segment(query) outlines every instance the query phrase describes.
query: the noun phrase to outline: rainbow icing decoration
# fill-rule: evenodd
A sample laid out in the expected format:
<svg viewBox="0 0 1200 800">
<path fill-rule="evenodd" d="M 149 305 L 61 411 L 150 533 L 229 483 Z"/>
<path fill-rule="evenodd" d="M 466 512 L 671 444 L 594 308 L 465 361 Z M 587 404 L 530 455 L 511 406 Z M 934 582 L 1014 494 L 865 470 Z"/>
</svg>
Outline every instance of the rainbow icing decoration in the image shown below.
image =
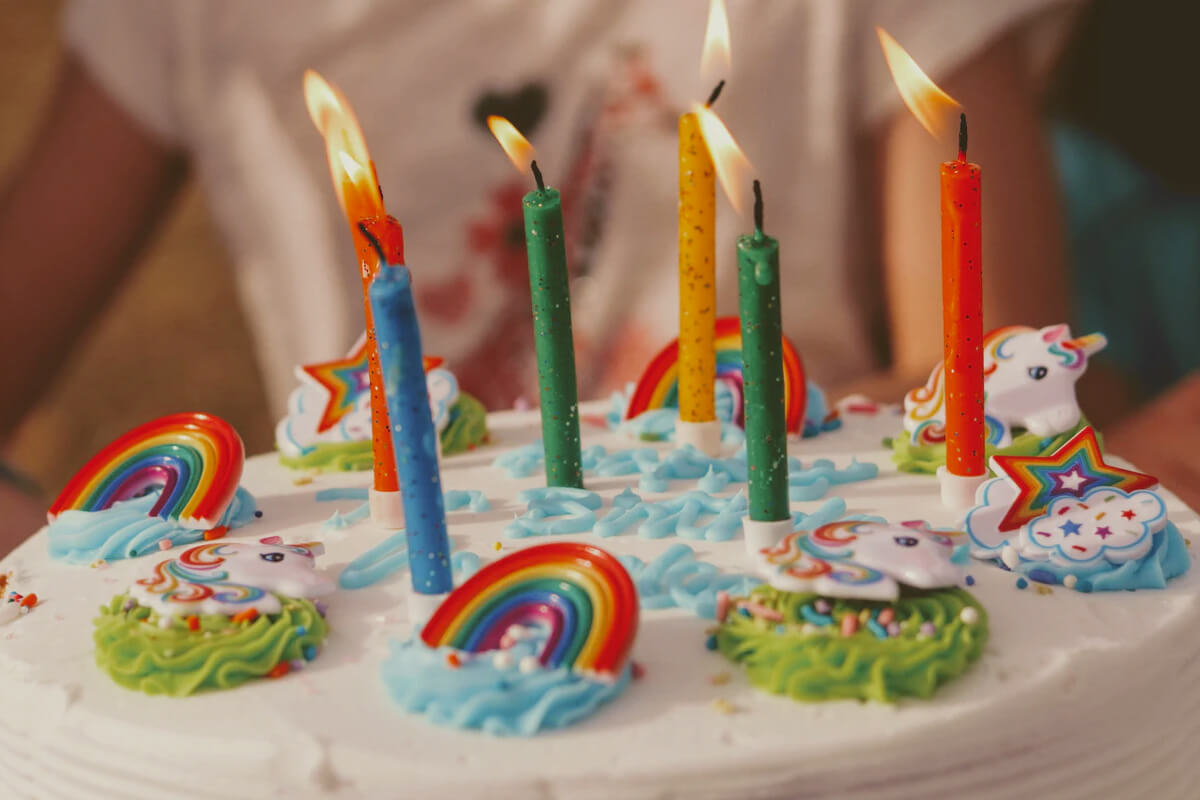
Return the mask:
<svg viewBox="0 0 1200 800">
<path fill-rule="evenodd" d="M 649 410 L 678 407 L 678 339 L 663 348 L 648 364 L 637 383 L 625 413 L 625 419 L 632 419 Z M 744 418 L 742 382 L 742 343 L 739 317 L 719 317 L 715 322 L 716 378 L 730 387 L 735 399 L 734 423 L 744 428 Z M 806 397 L 806 381 L 803 367 L 798 352 L 785 336 L 782 341 L 787 431 L 798 434 L 803 430 Z"/>
<path fill-rule="evenodd" d="M 432 648 L 446 646 L 473 653 L 497 650 L 511 625 L 543 624 L 550 631 L 538 660 L 547 669 L 566 667 L 578 673 L 610 682 L 619 679 L 635 638 L 638 621 L 638 599 L 632 579 L 618 560 L 605 550 L 581 543 L 557 542 L 523 549 L 484 567 L 450 594 L 421 631 L 421 639 Z"/>
<path fill-rule="evenodd" d="M 156 487 L 162 487 L 161 494 L 147 516 L 176 520 L 180 525 L 202 528 L 215 527 L 236 494 L 244 463 L 244 448 L 241 438 L 230 424 L 212 415 L 192 412 L 165 416 L 132 429 L 109 444 L 89 460 L 68 483 L 48 510 L 50 522 L 67 510 L 101 511 L 111 508 L 115 503 L 139 497 Z"/>
</svg>

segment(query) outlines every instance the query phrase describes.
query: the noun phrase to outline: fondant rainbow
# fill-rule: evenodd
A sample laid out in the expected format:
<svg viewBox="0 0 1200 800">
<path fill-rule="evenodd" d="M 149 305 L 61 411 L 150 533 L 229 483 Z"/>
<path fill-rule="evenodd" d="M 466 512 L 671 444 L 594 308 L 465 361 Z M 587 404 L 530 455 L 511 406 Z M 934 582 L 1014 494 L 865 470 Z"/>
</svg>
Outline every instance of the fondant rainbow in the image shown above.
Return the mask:
<svg viewBox="0 0 1200 800">
<path fill-rule="evenodd" d="M 634 641 L 638 622 L 638 597 L 628 573 L 615 557 L 598 547 L 577 543 L 559 542 L 522 549 L 483 568 L 450 594 L 421 631 L 421 639 L 431 647 L 447 646 L 467 652 L 484 652 L 501 648 L 501 640 L 512 625 L 543 624 L 550 632 L 538 660 L 547 668 L 568 667 L 583 674 L 609 680 L 619 677 Z"/>
<path fill-rule="evenodd" d="M 66 510 L 100 511 L 110 508 L 114 503 L 136 497 L 157 486 L 162 486 L 161 494 L 147 516 L 178 520 L 179 524 L 201 528 L 216 526 L 237 491 L 244 460 L 244 446 L 235 429 L 222 419 L 204 413 L 181 413 L 163 417 L 134 428 L 112 442 L 90 459 L 68 483 L 49 509 L 48 518 L 52 521 Z"/>
<path fill-rule="evenodd" d="M 673 340 L 654 357 L 643 372 L 631 396 L 625 415 L 625 419 L 631 419 L 649 410 L 678 407 L 678 340 Z M 716 374 L 718 380 L 730 385 L 737 402 L 734 421 L 744 428 L 744 413 L 742 403 L 742 367 L 740 318 L 736 317 L 721 317 L 715 323 Z M 785 336 L 782 341 L 782 348 L 787 431 L 800 434 L 803 427 L 806 397 L 806 381 L 802 363 L 797 351 Z"/>
</svg>

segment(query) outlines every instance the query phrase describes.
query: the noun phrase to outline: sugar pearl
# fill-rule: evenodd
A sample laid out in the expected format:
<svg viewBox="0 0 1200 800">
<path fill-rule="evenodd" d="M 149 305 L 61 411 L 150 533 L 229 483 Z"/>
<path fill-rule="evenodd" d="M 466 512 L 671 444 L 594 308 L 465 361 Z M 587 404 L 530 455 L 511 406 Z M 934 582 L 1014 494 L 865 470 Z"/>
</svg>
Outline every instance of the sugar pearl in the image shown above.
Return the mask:
<svg viewBox="0 0 1200 800">
<path fill-rule="evenodd" d="M 1068 574 L 1062 578 L 1062 585 L 1069 589 L 1074 589 L 1079 581 L 1076 576 L 1072 574 Z"/>
<path fill-rule="evenodd" d="M 540 667 L 540 664 L 537 657 L 530 655 L 522 658 L 519 663 L 519 671 L 525 674 L 530 674 L 537 671 Z"/>
<path fill-rule="evenodd" d="M 971 606 L 967 606 L 962 609 L 959 616 L 962 622 L 966 624 L 972 625 L 979 621 L 979 616 L 978 610 Z"/>
<path fill-rule="evenodd" d="M 158 626 L 162 629 L 167 629 L 171 627 L 172 622 L 172 618 L 167 616 L 162 616 L 158 621 Z"/>
<path fill-rule="evenodd" d="M 821 614 L 829 614 L 832 609 L 832 604 L 827 599 L 819 598 L 813 604 L 816 611 Z"/>
<path fill-rule="evenodd" d="M 934 623 L 926 621 L 922 623 L 919 629 L 920 634 L 927 637 L 931 637 L 935 635 L 937 630 L 936 626 Z"/>
<path fill-rule="evenodd" d="M 513 665 L 513 657 L 511 653 L 502 650 L 494 653 L 492 660 L 493 665 L 496 669 L 505 670 L 510 669 Z"/>
</svg>

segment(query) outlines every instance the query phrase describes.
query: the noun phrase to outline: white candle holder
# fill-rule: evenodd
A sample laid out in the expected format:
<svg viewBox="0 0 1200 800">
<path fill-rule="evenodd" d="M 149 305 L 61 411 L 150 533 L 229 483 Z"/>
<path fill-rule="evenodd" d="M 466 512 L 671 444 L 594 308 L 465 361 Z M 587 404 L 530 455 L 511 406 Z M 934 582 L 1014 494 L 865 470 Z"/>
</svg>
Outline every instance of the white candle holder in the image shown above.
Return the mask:
<svg viewBox="0 0 1200 800">
<path fill-rule="evenodd" d="M 947 467 L 943 465 L 937 469 L 937 475 L 940 483 L 942 504 L 949 510 L 961 512 L 972 508 L 976 503 L 976 496 L 978 488 L 987 480 L 988 476 L 986 472 L 980 475 L 962 476 L 951 474 Z"/>
<path fill-rule="evenodd" d="M 450 593 L 426 594 L 418 593 L 410 587 L 408 599 L 409 621 L 414 626 L 424 625 L 447 598 Z"/>
<path fill-rule="evenodd" d="M 369 491 L 369 508 L 371 521 L 378 526 L 391 530 L 397 530 L 404 527 L 404 517 L 402 493 L 398 489 L 394 491 L 382 491 L 371 487 Z"/>
<path fill-rule="evenodd" d="M 743 522 L 743 534 L 747 555 L 754 557 L 763 549 L 777 544 L 793 531 L 793 522 L 789 519 L 774 521 L 757 521 L 746 518 Z"/>
<path fill-rule="evenodd" d="M 675 443 L 678 448 L 688 443 L 710 458 L 716 458 L 721 456 L 721 422 L 717 420 L 701 422 L 694 422 L 677 419 L 675 425 Z"/>
</svg>

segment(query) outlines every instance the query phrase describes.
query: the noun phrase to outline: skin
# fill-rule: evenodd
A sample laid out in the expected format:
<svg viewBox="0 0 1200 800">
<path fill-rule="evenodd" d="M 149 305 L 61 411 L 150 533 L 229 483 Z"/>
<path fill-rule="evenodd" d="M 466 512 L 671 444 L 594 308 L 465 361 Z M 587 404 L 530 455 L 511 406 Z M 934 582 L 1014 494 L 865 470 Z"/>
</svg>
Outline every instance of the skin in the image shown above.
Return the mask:
<svg viewBox="0 0 1200 800">
<path fill-rule="evenodd" d="M 0 374 L 21 376 L 22 391 L 0 393 L 0 446 L 44 393 L 88 326 L 100 315 L 169 209 L 187 174 L 184 154 L 153 138 L 108 97 L 68 54 L 46 113 L 0 194 L 0 265 L 39 265 L 35 268 L 0 267 L 0 342 L 19 342 L 21 347 L 0 347 Z M 1067 319 L 1065 249 L 1051 162 L 1040 126 L 1036 83 L 1028 73 L 1018 34 L 997 39 L 949 79 L 944 87 L 970 110 L 972 159 L 986 165 L 985 242 L 986 317 L 989 325 L 1016 322 L 1039 326 Z M 831 390 L 832 398 L 858 391 L 888 402 L 899 400 L 905 391 L 924 382 L 931 365 L 941 358 L 940 299 L 929 287 L 940 285 L 937 163 L 952 155 L 903 112 L 884 124 L 875 137 L 882 203 L 880 256 L 892 351 L 891 369 Z M 1193 506 L 1200 505 L 1200 470 L 1172 454 L 1200 450 L 1200 426 L 1194 424 L 1200 404 L 1200 377 L 1186 381 L 1142 413 L 1109 430 L 1111 446 L 1155 474 Z M 0 483 L 0 557 L 43 523 L 46 503 Z M 1131 398 L 1119 378 L 1096 370 L 1086 379 L 1107 398 Z M 1121 407 L 1106 408 L 1085 397 L 1084 405 L 1099 423 L 1120 415 Z"/>
</svg>

